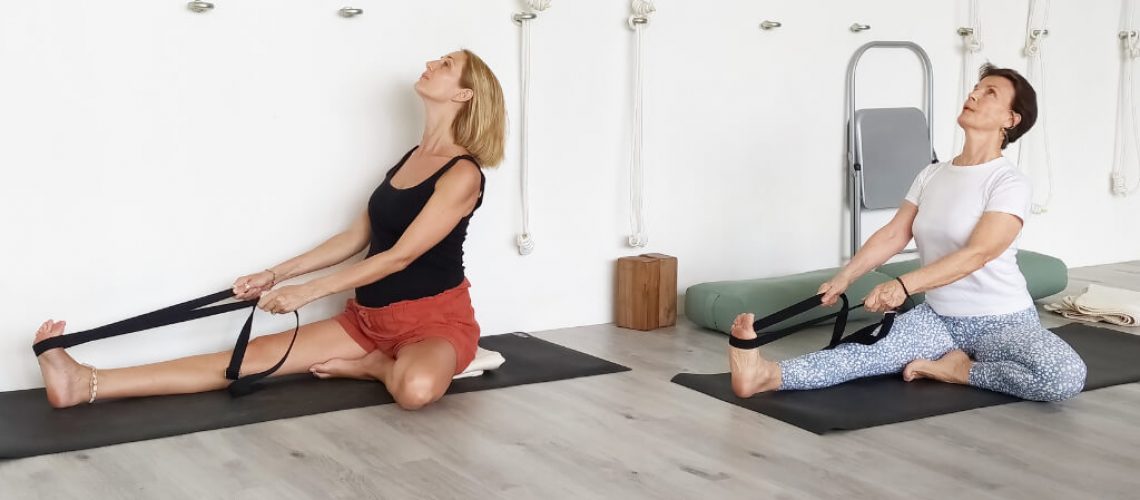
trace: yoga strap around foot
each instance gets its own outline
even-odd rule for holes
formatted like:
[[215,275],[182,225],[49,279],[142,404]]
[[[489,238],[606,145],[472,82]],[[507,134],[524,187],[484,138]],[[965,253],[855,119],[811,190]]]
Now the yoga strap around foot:
[[782,338],[808,327],[818,324],[830,319],[835,318],[831,340],[826,349],[831,349],[842,343],[856,343],[870,345],[888,335],[895,319],[896,311],[888,311],[881,322],[867,326],[846,337],[843,336],[850,311],[864,306],[860,305],[851,307],[846,293],[840,295],[842,305],[838,312],[772,332],[759,333],[764,329],[780,323],[800,314],[822,305],[823,294],[818,294],[757,320],[753,324],[753,328],[758,334],[757,338],[745,340],[730,335],[730,346],[741,349],[753,349]]
[[216,305],[210,305],[234,297],[232,291],[228,289],[89,330],[49,338],[33,344],[33,349],[37,357],[48,350],[58,348],[67,348],[93,341],[206,317],[250,307],[250,312],[235,343],[230,362],[225,373],[226,378],[233,381],[229,386],[229,393],[236,398],[251,393],[259,388],[258,382],[281,368],[290,353],[299,332],[299,313],[294,311],[296,325],[290,345],[280,360],[272,367],[265,371],[241,377],[240,371],[245,352],[251,335],[253,316],[256,311],[257,300],[242,301]]

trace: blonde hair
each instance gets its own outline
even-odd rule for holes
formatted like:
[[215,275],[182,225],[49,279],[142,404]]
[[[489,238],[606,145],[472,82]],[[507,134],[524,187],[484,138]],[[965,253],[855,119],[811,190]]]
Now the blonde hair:
[[503,91],[497,78],[484,61],[471,51],[463,48],[462,52],[468,57],[460,79],[460,87],[472,89],[474,95],[459,112],[452,125],[453,135],[457,143],[467,149],[478,161],[482,167],[491,167],[497,165],[502,161],[504,154],[506,130],[506,112]]

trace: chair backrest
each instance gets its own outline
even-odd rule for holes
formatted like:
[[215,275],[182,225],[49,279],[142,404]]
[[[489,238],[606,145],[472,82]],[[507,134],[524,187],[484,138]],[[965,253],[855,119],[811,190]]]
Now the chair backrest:
[[927,120],[923,112],[915,107],[902,108],[877,108],[857,110],[854,115],[854,149],[855,161],[862,167],[862,205],[868,209],[899,208],[916,175],[933,160]]

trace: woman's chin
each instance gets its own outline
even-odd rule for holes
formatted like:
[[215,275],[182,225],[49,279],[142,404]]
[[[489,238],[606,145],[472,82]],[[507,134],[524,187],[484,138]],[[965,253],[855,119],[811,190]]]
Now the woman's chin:
[[422,98],[427,98],[423,84],[422,80],[415,83],[413,87],[416,93]]

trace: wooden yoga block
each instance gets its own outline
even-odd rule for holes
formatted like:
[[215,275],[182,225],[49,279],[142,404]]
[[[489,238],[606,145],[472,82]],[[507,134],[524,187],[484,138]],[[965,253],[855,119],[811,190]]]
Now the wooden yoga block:
[[617,266],[616,307],[616,324],[620,327],[646,331],[676,324],[677,296],[677,259],[671,256],[653,253],[619,258]]

